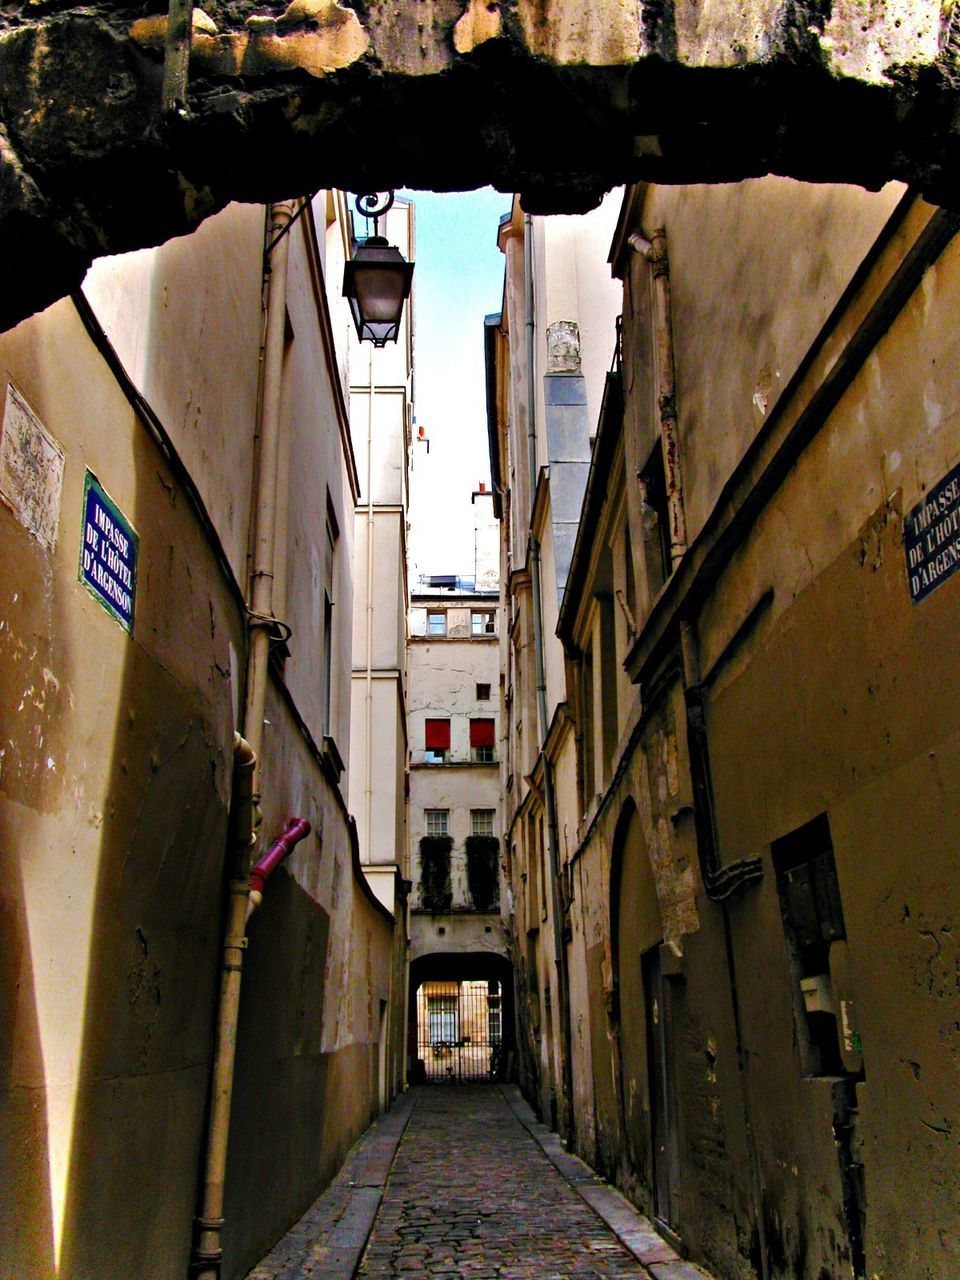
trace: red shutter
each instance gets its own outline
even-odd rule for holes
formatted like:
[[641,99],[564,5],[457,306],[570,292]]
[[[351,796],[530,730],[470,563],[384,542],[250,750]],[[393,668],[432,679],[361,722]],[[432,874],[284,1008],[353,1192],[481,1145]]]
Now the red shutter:
[[493,747],[495,743],[494,719],[471,719],[470,724],[470,747]]
[[425,749],[430,750],[450,750],[450,719],[426,719],[425,724]]

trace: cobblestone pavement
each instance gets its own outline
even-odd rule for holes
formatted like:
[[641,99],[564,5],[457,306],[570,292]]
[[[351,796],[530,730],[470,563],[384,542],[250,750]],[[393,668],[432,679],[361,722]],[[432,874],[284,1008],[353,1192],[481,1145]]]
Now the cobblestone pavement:
[[680,1257],[630,1202],[561,1144],[558,1135],[537,1121],[515,1085],[434,1085],[408,1091],[355,1143],[337,1176],[264,1259],[249,1272],[247,1280],[477,1280],[587,1280],[591,1277],[636,1277],[641,1280],[712,1280],[704,1271]]
[[553,1165],[494,1085],[451,1085],[425,1088],[396,1154],[379,1212],[357,1275],[368,1280],[534,1280],[600,1277],[635,1277],[649,1280],[650,1275]]

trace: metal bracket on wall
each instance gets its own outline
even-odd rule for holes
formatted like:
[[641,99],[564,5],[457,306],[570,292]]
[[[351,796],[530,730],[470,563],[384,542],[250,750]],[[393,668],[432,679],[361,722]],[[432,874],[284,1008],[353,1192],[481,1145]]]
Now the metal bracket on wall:
[[764,873],[762,860],[757,858],[739,860],[722,866],[709,876],[709,882],[706,887],[708,895],[713,901],[726,901],[748,885],[762,879]]

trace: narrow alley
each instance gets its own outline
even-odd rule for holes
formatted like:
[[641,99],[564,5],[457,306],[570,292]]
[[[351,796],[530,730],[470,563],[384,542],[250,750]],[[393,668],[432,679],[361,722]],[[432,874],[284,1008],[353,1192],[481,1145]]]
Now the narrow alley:
[[526,1280],[575,1277],[631,1277],[640,1280],[708,1280],[706,1273],[680,1258],[624,1198],[560,1145],[557,1135],[537,1121],[514,1085],[473,1084],[416,1087],[357,1143],[338,1178],[288,1234],[249,1275],[247,1280],[349,1280],[354,1275],[375,1280],[397,1277],[436,1280]]
[[952,657],[960,609],[960,4],[915,0],[789,4],[433,0],[30,1],[0,17],[0,700],[0,1280],[960,1280],[960,670]]

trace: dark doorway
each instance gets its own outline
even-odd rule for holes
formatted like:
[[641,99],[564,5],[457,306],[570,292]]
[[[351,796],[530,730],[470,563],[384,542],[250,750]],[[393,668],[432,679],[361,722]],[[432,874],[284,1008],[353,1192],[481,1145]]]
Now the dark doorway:
[[675,1122],[673,1114],[673,1091],[670,1085],[670,1043],[668,1035],[668,993],[664,985],[658,945],[645,952],[641,959],[646,1016],[651,1133],[652,1182],[654,1215],[657,1223],[675,1234],[678,1228],[679,1157]]

